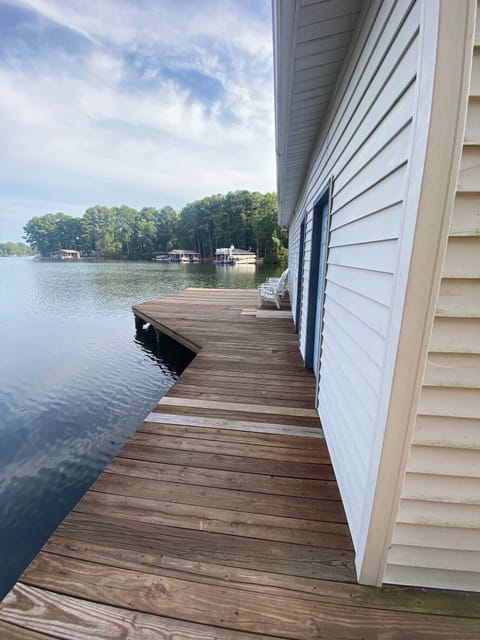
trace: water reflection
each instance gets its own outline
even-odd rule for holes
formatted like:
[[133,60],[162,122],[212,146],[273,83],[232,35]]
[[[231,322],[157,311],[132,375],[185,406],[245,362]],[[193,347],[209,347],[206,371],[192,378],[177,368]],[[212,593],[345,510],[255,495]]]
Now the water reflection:
[[[140,358],[130,360],[126,369],[116,369],[113,363],[98,367],[82,358],[69,368],[67,359],[55,368],[54,374],[38,381],[30,391],[25,391],[23,402],[20,397],[21,389],[16,389],[16,402],[4,406],[5,423],[0,432],[0,556],[1,560],[0,597],[5,593],[53,530],[76,503],[153,405],[176,379],[194,354],[165,338],[157,342],[148,330],[135,333],[134,342]],[[149,362],[150,376],[155,373],[154,381],[143,374]],[[107,358],[113,354],[107,347],[103,353]],[[5,424],[15,425],[14,429],[6,429]]]
[[172,339],[164,334],[157,333],[151,325],[149,325],[141,329],[137,329],[135,335],[135,341],[138,346],[142,348],[145,355],[158,365],[163,372],[167,375],[174,370],[178,377],[192,360],[195,354],[187,348]]

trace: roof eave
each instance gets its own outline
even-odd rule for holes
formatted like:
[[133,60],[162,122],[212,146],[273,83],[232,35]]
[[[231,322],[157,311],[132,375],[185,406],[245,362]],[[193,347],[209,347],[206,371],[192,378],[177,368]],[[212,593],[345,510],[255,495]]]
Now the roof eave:
[[[273,27],[277,174],[277,189],[279,205],[279,225],[288,226],[294,214],[321,131],[330,112],[329,106],[344,65],[344,60],[352,41],[361,11],[363,0],[332,0],[328,3],[320,2],[305,5],[299,0],[273,0]],[[292,128],[299,126],[300,121],[304,139],[299,145]],[[309,114],[313,108],[318,110],[313,118],[304,113],[305,96]],[[320,102],[317,96],[320,89],[323,97]],[[301,94],[300,102],[291,100]],[[309,61],[309,67],[305,68],[305,59]],[[311,74],[317,68],[318,74]],[[305,81],[307,71],[309,76]]]

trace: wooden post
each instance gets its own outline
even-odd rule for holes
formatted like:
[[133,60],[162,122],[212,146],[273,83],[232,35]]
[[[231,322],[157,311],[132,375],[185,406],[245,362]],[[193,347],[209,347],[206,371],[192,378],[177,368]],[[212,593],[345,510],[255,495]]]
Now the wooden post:
[[146,323],[143,319],[135,315],[135,326],[136,330],[141,330]]

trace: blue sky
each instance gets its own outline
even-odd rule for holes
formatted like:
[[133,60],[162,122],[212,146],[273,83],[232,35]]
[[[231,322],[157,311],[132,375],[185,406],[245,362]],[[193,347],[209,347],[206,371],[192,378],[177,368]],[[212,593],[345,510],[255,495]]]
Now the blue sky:
[[89,205],[172,206],[179,208],[191,200],[236,189],[271,191],[275,190],[271,23],[270,0],[59,0],[0,0],[0,242],[21,240],[23,226],[31,216],[58,211],[80,216]]

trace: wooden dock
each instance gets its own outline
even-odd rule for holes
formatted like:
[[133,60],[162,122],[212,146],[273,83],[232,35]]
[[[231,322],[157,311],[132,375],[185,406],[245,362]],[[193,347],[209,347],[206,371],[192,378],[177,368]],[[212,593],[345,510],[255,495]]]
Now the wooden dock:
[[0,606],[0,638],[25,640],[115,638],[178,640],[299,640],[328,638],[336,640],[480,639],[480,595],[397,588],[377,589],[356,585],[353,550],[343,509],[314,404],[314,380],[301,361],[291,320],[282,313],[256,313],[256,291],[191,289],[134,307],[135,316],[193,349],[197,356],[38,554]]

